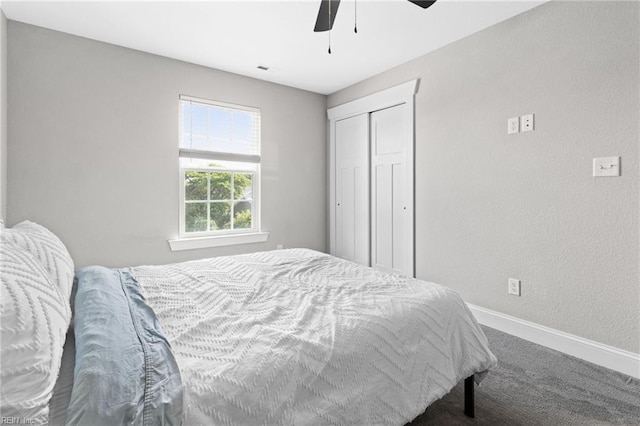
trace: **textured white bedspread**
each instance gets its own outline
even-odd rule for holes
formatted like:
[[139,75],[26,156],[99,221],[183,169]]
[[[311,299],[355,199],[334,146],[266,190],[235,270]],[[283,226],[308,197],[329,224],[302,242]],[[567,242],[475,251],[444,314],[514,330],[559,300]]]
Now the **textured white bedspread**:
[[429,404],[443,396],[460,380],[474,373],[486,371],[496,365],[496,359],[488,348],[485,336],[464,303],[454,290],[435,284],[387,274],[305,248],[215,258],[163,266],[141,266],[133,269],[149,303],[155,311],[170,342],[181,371],[184,388],[185,424],[262,425],[403,425],[422,413]]

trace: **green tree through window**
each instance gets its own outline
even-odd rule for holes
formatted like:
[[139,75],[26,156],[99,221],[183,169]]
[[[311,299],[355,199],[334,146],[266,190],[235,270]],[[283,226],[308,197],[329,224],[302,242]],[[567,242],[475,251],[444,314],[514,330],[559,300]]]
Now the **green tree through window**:
[[[185,232],[199,232],[234,229],[247,229],[252,228],[252,174],[243,172],[211,171],[185,171]],[[216,164],[211,164],[211,168],[215,168]]]

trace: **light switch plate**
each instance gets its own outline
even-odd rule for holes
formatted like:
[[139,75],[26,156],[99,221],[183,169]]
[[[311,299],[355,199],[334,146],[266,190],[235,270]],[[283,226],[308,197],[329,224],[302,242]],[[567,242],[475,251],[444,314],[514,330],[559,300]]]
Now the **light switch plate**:
[[599,158],[593,158],[593,177],[613,177],[620,176],[620,157],[603,157]]

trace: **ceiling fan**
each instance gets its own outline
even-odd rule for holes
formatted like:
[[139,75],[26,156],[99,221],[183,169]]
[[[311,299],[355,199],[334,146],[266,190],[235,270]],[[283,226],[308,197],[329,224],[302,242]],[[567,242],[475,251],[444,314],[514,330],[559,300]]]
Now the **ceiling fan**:
[[[321,32],[331,30],[340,4],[340,0],[321,0],[320,6],[315,26],[314,32]],[[436,1],[407,0],[425,9],[433,5]]]

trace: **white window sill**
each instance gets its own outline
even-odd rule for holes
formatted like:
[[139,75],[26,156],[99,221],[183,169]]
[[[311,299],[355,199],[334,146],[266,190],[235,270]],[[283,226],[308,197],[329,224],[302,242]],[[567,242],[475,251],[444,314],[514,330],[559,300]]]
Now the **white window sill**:
[[178,251],[185,250],[206,248],[245,244],[264,242],[268,240],[269,232],[257,232],[255,233],[251,233],[227,235],[200,237],[173,239],[168,241],[171,251]]

